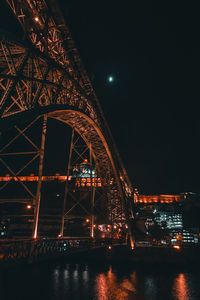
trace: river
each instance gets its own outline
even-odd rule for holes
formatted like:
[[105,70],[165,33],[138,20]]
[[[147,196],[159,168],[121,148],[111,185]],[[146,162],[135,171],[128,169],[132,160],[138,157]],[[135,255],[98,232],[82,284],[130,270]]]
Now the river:
[[87,263],[65,262],[61,262],[48,262],[24,266],[19,266],[6,269],[0,271],[0,299],[5,300],[27,300],[31,299],[40,300],[69,300],[127,300],[131,299],[142,300],[168,300],[172,299],[181,300],[200,300],[200,273],[197,267],[193,268],[185,267],[175,267],[163,265],[158,266],[148,265],[118,264],[98,263],[94,262]]

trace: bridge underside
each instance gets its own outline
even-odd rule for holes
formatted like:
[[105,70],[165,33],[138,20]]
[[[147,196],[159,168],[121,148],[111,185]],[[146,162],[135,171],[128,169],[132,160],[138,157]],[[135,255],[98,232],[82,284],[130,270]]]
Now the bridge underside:
[[103,187],[106,189],[108,198],[108,205],[110,213],[110,221],[113,223],[126,223],[123,204],[122,199],[123,195],[120,187],[119,188],[120,183],[118,180],[118,175],[114,165],[113,159],[107,144],[101,132],[95,123],[88,117],[82,113],[76,111],[70,110],[59,110],[48,114],[48,118],[49,117],[56,119],[70,126],[75,129],[85,142],[89,148],[91,144],[92,153],[99,176],[100,176]]
[[[128,224],[129,230],[129,235],[131,235],[131,229],[129,225],[129,218],[133,216],[132,206],[133,204],[133,191],[132,187],[122,163],[108,127],[97,99],[85,72],[82,72],[82,78],[77,70],[80,65],[77,54],[75,59],[78,64],[70,61],[72,53],[67,56],[62,39],[62,34],[52,19],[48,14],[48,22],[43,22],[46,16],[37,19],[32,16],[34,4],[30,5],[30,1],[28,1],[24,7],[27,16],[31,14],[30,22],[26,26],[33,26],[28,34],[30,34],[30,40],[27,44],[23,44],[7,34],[0,32],[0,113],[2,129],[8,126],[16,125],[31,118],[40,116],[44,117],[44,124],[42,135],[41,150],[36,146],[37,155],[40,159],[39,168],[39,177],[37,191],[34,201],[36,209],[34,214],[39,214],[39,208],[43,158],[44,160],[45,139],[47,119],[50,118],[55,119],[71,127],[84,141],[90,150],[107,199],[108,217],[111,224]],[[49,26],[47,30],[49,34],[47,43],[44,33],[44,27],[49,21]],[[14,2],[8,2],[15,14],[17,11],[14,6]],[[40,0],[41,8],[44,3]],[[19,127],[17,130],[23,134]],[[41,15],[46,12],[42,10]],[[39,5],[36,9],[41,9]],[[58,11],[53,11],[56,15]],[[68,30],[64,33],[68,35]],[[2,156],[4,153],[0,152]],[[40,34],[37,33],[41,30]]]
[[[101,180],[103,198],[99,199],[105,203],[100,205],[101,211],[98,209],[99,216],[95,216],[98,225],[98,220],[103,220],[103,223],[108,224],[112,224],[113,230],[113,234],[119,230],[127,231],[127,223],[124,206],[122,198],[123,196],[118,176],[109,148],[103,135],[99,128],[91,118],[82,112],[74,110],[73,107],[61,106],[55,110],[55,106],[47,107],[43,107],[40,112],[44,113],[41,117],[45,116],[49,119],[54,119],[59,121],[65,125],[70,127],[76,131],[78,135],[82,138],[87,146],[91,151],[97,173]],[[15,123],[21,123],[20,128],[22,124],[21,118],[16,119],[14,115],[8,118],[4,118],[3,121],[10,124],[12,123],[12,119],[15,118]],[[26,112],[15,115],[19,117],[23,113],[26,124],[30,115],[28,112]],[[96,197],[93,210],[99,205],[98,201],[98,197]],[[22,198],[20,201],[14,198],[13,202],[27,203]],[[73,219],[78,217],[67,215],[65,220],[72,218]],[[37,111],[33,113],[32,110],[31,116],[36,115]],[[84,216],[79,216],[80,221]],[[68,209],[69,212],[73,206]],[[8,202],[12,202],[12,200],[8,200]],[[37,116],[36,119],[40,117],[41,116]],[[33,205],[35,200],[33,198]],[[76,201],[79,202],[80,198]],[[104,215],[104,218],[100,217]],[[29,121],[31,124],[32,120]],[[47,129],[48,131],[48,124]]]

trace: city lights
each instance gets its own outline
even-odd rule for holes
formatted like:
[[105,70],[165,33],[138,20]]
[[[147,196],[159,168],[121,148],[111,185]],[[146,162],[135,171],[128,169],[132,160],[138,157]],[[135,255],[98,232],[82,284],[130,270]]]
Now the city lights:
[[[197,161],[192,157],[193,152],[199,154],[194,138],[183,123],[190,124],[191,118],[197,119],[192,110],[179,112],[185,85],[173,84],[172,89],[162,101],[158,101],[164,92],[159,80],[160,73],[155,71],[152,75],[158,74],[154,90],[150,95],[146,79],[151,88],[152,74],[148,72],[151,62],[152,39],[140,34],[152,18],[152,10],[141,19],[138,14],[138,25],[132,17],[132,11],[124,12],[126,5],[121,4],[119,14],[108,14],[108,21],[102,10],[92,12],[92,16],[103,22],[95,29],[96,21],[91,25],[91,11],[84,5],[75,7],[74,16],[80,10],[76,26],[80,28],[82,14],[93,34],[81,37],[76,43],[86,45],[89,38],[94,47],[100,35],[104,38],[105,32],[98,29],[113,29],[103,42],[101,38],[101,47],[96,47],[100,53],[88,55],[89,65],[96,62],[91,71],[91,82],[82,63],[67,26],[67,13],[60,11],[58,4],[65,1],[33,1],[7,0],[12,17],[1,9],[3,29],[9,27],[11,34],[3,31],[0,36],[0,69],[1,137],[0,158],[1,168],[0,181],[0,266],[36,263],[39,284],[33,284],[31,278],[27,279],[28,287],[22,285],[21,272],[9,278],[4,290],[13,287],[13,298],[17,298],[14,286],[22,286],[20,293],[29,295],[31,287],[39,296],[41,287],[45,289],[46,278],[52,277],[48,292],[50,298],[59,298],[64,288],[65,298],[75,297],[80,298],[81,293],[100,299],[133,297],[162,298],[161,291],[165,291],[168,298],[173,295],[181,299],[192,298],[187,292],[187,279],[191,290],[190,277],[182,275],[178,269],[169,276],[163,264],[188,264],[200,261],[200,230],[199,226],[200,204],[200,192],[191,179],[187,184],[187,179],[194,175],[190,166],[194,165],[198,175]],[[127,171],[122,162],[93,87],[93,80],[97,86],[99,79],[101,95],[111,116],[111,129],[115,124],[119,143],[125,152]],[[166,72],[166,79],[174,74],[173,83],[179,78],[173,68],[180,47],[174,44],[168,56],[163,58],[162,47],[158,47],[158,65],[164,60],[172,62]],[[173,94],[173,120],[169,119],[171,110],[165,109],[167,98]],[[40,270],[40,261],[59,260],[53,267]],[[132,264],[145,264],[148,273],[132,268]],[[16,38],[22,31],[30,45],[23,44]],[[198,76],[198,67],[196,73],[186,69],[182,77]],[[135,56],[141,48],[146,51],[145,57],[141,56],[138,61]],[[172,31],[177,32],[174,26],[183,27],[180,21],[172,23]],[[107,263],[118,262],[117,268],[107,268]],[[140,150],[140,159],[135,159],[135,147]],[[160,14],[157,10],[155,24],[160,24]],[[123,18],[133,19],[133,25],[125,23]],[[159,27],[155,37],[164,35]],[[137,183],[146,194],[139,194]],[[67,266],[59,266],[61,257]],[[173,151],[179,160],[171,159]],[[195,187],[196,192],[184,192]],[[198,92],[189,98],[198,98]],[[88,257],[93,260],[92,267],[88,261]],[[141,297],[136,289],[138,285],[141,292]],[[114,24],[112,15],[119,24]],[[99,269],[98,263],[106,266]],[[69,19],[73,19],[72,8]],[[151,164],[150,154],[155,160]],[[181,171],[186,178],[179,177]],[[186,160],[189,156],[190,164]]]
[[179,250],[180,250],[180,246],[178,245],[174,245],[173,248]]

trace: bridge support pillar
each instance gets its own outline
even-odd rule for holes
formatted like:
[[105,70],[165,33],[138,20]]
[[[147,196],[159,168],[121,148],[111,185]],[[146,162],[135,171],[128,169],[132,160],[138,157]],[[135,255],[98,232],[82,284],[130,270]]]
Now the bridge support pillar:
[[36,194],[34,211],[34,215],[33,232],[33,238],[35,239],[37,238],[38,226],[39,214],[41,195],[42,177],[43,168],[44,154],[45,146],[45,142],[47,127],[47,114],[44,115],[42,130],[41,144],[40,153],[39,167],[38,174],[38,181]]
[[71,166],[71,160],[73,147],[74,135],[74,128],[72,128],[72,133],[70,147],[68,163],[67,172],[67,178],[65,186],[64,196],[63,205],[62,213],[61,230],[59,236],[59,237],[63,237],[64,228],[65,218],[65,214],[66,204],[68,192],[68,181],[70,180],[68,180],[70,172]]
[[92,164],[92,146],[90,143],[90,172],[91,188],[91,208],[90,225],[90,237],[93,238],[94,238],[94,208],[95,192],[95,183],[94,185],[93,187],[93,183],[92,179],[96,177],[92,175],[94,174],[91,172],[93,171]]

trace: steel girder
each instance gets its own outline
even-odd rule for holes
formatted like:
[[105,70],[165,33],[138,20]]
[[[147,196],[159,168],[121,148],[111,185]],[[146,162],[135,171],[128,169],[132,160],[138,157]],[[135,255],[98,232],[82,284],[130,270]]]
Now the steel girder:
[[[28,40],[41,52],[46,54],[50,58],[55,61],[66,70],[73,80],[73,85],[78,86],[81,96],[85,95],[88,103],[92,102],[92,107],[98,109],[98,117],[99,125],[104,133],[104,135],[109,142],[112,149],[113,147],[113,153],[116,158],[115,164],[117,164],[117,169],[119,169],[127,186],[131,189],[131,183],[121,160],[110,131],[98,100],[89,78],[79,56],[78,52],[62,14],[59,8],[56,0],[6,0],[23,29]],[[130,192],[133,196],[133,191]]]
[[94,157],[103,181],[107,184],[110,180],[109,191],[109,197],[112,222],[125,222],[134,215],[132,210],[133,200],[133,189],[114,142],[110,131],[92,86],[80,59],[69,31],[55,1],[53,0],[46,1],[28,0],[23,1],[17,0],[6,0],[22,26],[28,39],[32,46],[26,46],[5,36],[1,36],[0,53],[0,114],[2,118],[22,112],[53,105],[59,106],[59,110],[65,105],[69,105],[73,110],[58,111],[50,113],[49,116],[56,118],[72,126],[72,122],[76,130],[88,144],[92,144],[93,152]]

